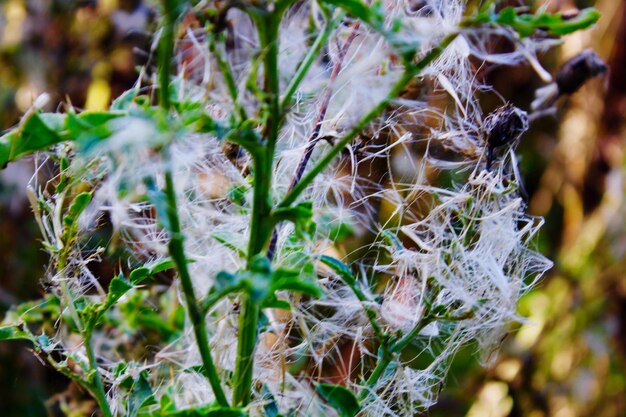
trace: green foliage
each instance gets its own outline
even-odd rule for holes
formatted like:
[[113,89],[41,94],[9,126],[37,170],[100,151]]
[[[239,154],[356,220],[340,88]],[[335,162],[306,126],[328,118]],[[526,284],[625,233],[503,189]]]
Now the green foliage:
[[[243,148],[253,161],[248,180],[252,187],[238,185],[230,189],[228,199],[250,216],[250,242],[246,250],[229,231],[211,232],[211,236],[247,264],[236,272],[222,271],[215,276],[215,284],[203,300],[197,300],[188,266],[171,169],[166,167],[164,188],[157,178],[145,178],[146,198],[155,209],[158,222],[169,235],[169,258],[113,277],[101,296],[77,295],[64,283],[61,298],[50,296],[42,302],[20,306],[12,311],[6,324],[0,327],[0,340],[29,340],[39,352],[51,353],[53,344],[43,330],[38,337],[23,324],[36,324],[45,329],[45,321],[62,318],[68,324],[68,331],[81,335],[88,358],[68,355],[59,361],[50,354],[45,358],[57,369],[76,380],[94,396],[106,417],[111,415],[92,344],[91,334],[107,325],[131,333],[139,329],[156,331],[165,343],[180,337],[185,315],[191,320],[202,364],[190,369],[207,376],[218,403],[179,410],[167,393],[157,402],[148,371],[137,372],[129,363],[121,363],[114,371],[116,378],[122,378],[121,389],[125,390],[125,417],[242,417],[252,392],[252,371],[258,332],[266,323],[262,309],[291,309],[290,300],[278,297],[280,292],[320,299],[324,294],[317,280],[318,271],[301,243],[314,239],[317,229],[312,201],[296,201],[307,187],[351,141],[400,96],[419,73],[443,52],[459,33],[452,33],[415,63],[419,42],[402,37],[400,22],[386,22],[381,1],[370,4],[357,0],[325,0],[319,3],[327,25],[298,70],[282,102],[278,69],[278,31],[283,13],[292,2],[236,4],[251,16],[257,27],[261,50],[252,67],[247,94],[252,94],[260,104],[258,113],[249,117],[237,101],[240,95],[228,72],[228,60],[218,59],[233,102],[233,114],[214,121],[203,102],[181,99],[182,80],[170,81],[170,67],[176,22],[188,8],[186,2],[163,1],[164,27],[161,35],[158,73],[161,106],[152,105],[152,98],[133,87],[114,101],[109,111],[60,114],[33,112],[24,117],[19,126],[0,138],[0,166],[63,142],[74,142],[76,152],[94,155],[104,149],[110,152],[112,138],[140,120],[154,132],[145,145],[162,157],[168,167],[170,143],[191,133],[207,133]],[[324,155],[278,204],[272,186],[278,136],[294,92],[331,33],[332,25],[340,22],[344,12],[380,34],[399,55],[406,70],[385,97]],[[460,320],[470,316],[471,311],[453,315],[445,305],[432,306],[420,323],[403,335],[391,336],[380,327],[378,314],[348,265],[326,254],[318,259],[349,287],[361,303],[378,340],[379,360],[360,397],[364,400],[379,378],[395,368],[390,357],[414,341],[426,325],[435,320]],[[236,294],[242,302],[235,374],[229,382],[235,394],[230,404],[224,396],[222,378],[214,366],[204,317],[220,300]],[[559,36],[592,26],[600,17],[595,9],[586,9],[574,18],[540,12],[531,15],[507,7],[496,13],[494,7],[484,7],[474,16],[465,20],[463,26],[500,25],[510,27],[523,38],[539,34]],[[61,198],[74,197],[69,205],[60,204],[62,231],[58,245],[47,249],[59,258],[56,266],[63,271],[68,267],[69,246],[79,240],[79,219],[92,201],[92,192],[75,185],[81,178],[69,178],[67,157],[59,158],[61,174],[56,190]],[[186,303],[184,308],[175,302],[168,313],[156,312],[147,307],[150,295],[147,282],[157,273],[176,268]],[[355,417],[363,408],[351,389],[340,385],[316,384],[316,392],[343,417]],[[274,231],[281,222],[293,223],[296,233],[288,240],[285,259],[274,263],[270,248]],[[322,218],[324,233],[339,243],[353,232],[350,224],[331,226]],[[269,417],[279,417],[278,405],[272,396],[264,392],[264,413]],[[393,232],[385,232],[382,238],[401,251],[403,244]],[[42,201],[39,209],[52,217],[54,209]],[[305,365],[294,362],[289,370],[300,372]],[[264,81],[261,88],[256,81],[262,65]],[[254,201],[245,201],[249,193]]]
[[250,268],[233,274],[222,271],[216,277],[217,284],[208,297],[215,293],[226,294],[238,291],[244,291],[249,294],[253,300],[269,305],[279,305],[285,308],[285,304],[277,299],[276,292],[283,290],[304,294],[316,298],[322,297],[322,292],[319,286],[308,278],[301,270],[273,269],[269,260],[263,255],[258,255],[253,258]]
[[316,389],[317,393],[329,403],[338,413],[340,417],[355,417],[361,409],[361,407],[357,398],[351,390],[341,385],[323,384],[317,384]]
[[0,341],[18,340],[29,341],[36,343],[37,341],[30,332],[21,329],[17,326],[2,326],[0,329]]
[[504,8],[497,13],[494,12],[495,7],[492,3],[489,7],[483,8],[477,15],[467,20],[465,26],[474,26],[480,24],[496,24],[510,27],[516,31],[521,37],[528,37],[538,33],[544,33],[551,36],[560,36],[565,35],[588,28],[597,22],[601,15],[597,9],[593,8],[588,8],[580,11],[576,16],[570,17],[566,17],[559,13],[552,14],[541,11],[534,14],[524,12],[520,13],[516,8],[510,7]]
[[329,267],[343,279],[348,285],[352,286],[356,284],[356,279],[348,266],[339,260],[326,255],[320,256],[320,261]]
[[127,405],[126,417],[136,417],[142,410],[151,405],[156,403],[152,389],[147,379],[147,372],[140,372],[139,375],[133,379]]

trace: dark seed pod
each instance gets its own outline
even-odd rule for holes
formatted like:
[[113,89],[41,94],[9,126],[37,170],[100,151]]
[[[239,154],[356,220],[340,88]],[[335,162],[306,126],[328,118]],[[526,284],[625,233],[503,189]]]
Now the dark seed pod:
[[495,148],[511,143],[518,139],[528,128],[528,116],[526,112],[508,103],[493,111],[485,120],[483,128],[487,145],[487,169],[489,170],[494,158],[495,152]]
[[483,128],[487,139],[488,146],[493,148],[501,146],[516,140],[520,135],[528,129],[528,117],[526,112],[508,103],[493,111],[485,120]]
[[592,78],[603,74],[607,72],[608,68],[606,64],[601,57],[596,54],[593,50],[587,49],[565,62],[559,70],[556,76],[556,82],[559,91],[559,95],[567,94],[571,94],[575,92],[585,83]]

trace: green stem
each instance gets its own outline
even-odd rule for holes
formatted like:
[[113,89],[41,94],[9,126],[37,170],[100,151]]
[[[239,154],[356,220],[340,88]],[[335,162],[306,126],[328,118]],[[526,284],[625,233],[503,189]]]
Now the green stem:
[[234,75],[233,74],[232,69],[228,61],[224,56],[218,46],[216,45],[214,33],[209,33],[208,36],[210,53],[213,53],[225,82],[235,109],[243,122],[249,118],[243,106],[239,103],[238,96],[239,94]]
[[[97,364],[92,344],[92,330],[83,323],[76,309],[73,297],[65,279],[61,279],[61,290],[65,298],[73,320],[74,320],[77,328],[83,339],[89,362],[89,370],[93,377],[88,378],[88,385],[85,387],[91,392],[102,412],[104,417],[111,417],[113,416],[107,400],[103,382]],[[63,271],[66,265],[67,254],[64,250],[59,258],[58,265],[59,270]]]
[[101,376],[99,372],[92,344],[91,331],[88,330],[83,333],[84,339],[84,345],[87,352],[90,370],[94,371],[93,377],[92,392],[102,412],[104,417],[112,417],[113,415],[109,407]]
[[[221,386],[219,377],[211,354],[203,311],[199,305],[195,294],[191,277],[188,268],[184,248],[184,237],[181,232],[180,223],[177,207],[176,195],[171,170],[168,168],[165,174],[165,187],[164,191],[167,205],[167,218],[169,226],[170,240],[168,246],[169,253],[175,264],[185,297],[188,313],[192,323],[197,344],[203,365],[203,371],[211,386],[217,401],[221,406],[228,407],[228,402]],[[164,16],[164,24],[159,47],[159,65],[160,105],[166,110],[170,110],[171,104],[169,91],[171,64],[174,46],[174,29],[176,22],[175,10],[176,0],[163,0]]]
[[175,11],[177,0],[162,0],[164,22],[160,38],[158,54],[158,71],[159,95],[160,105],[168,111],[171,105],[169,83],[170,85],[170,74],[173,56],[174,46],[174,30],[176,23]]
[[382,100],[369,112],[340,140],[331,149],[327,154],[314,165],[311,169],[294,187],[283,199],[278,207],[288,207],[295,201],[314,180],[335,158],[350,143],[377,117],[382,113],[392,100],[399,96],[413,78],[417,75],[442,53],[445,49],[458,35],[458,33],[453,33],[444,38],[439,45],[434,48],[423,58],[417,64],[409,64],[400,78],[393,86],[387,96]]
[[283,110],[283,114],[286,114],[286,110],[293,100],[293,96],[315,60],[319,57],[319,53],[321,49],[327,42],[332,32],[338,23],[343,17],[345,13],[340,13],[334,20],[329,16],[325,22],[323,28],[318,34],[315,40],[302,61],[298,66],[297,70],[286,89],[281,102],[281,109]]
[[408,344],[412,342],[415,338],[426,326],[432,322],[434,318],[429,315],[428,310],[422,319],[408,332],[398,341],[389,346],[383,345],[381,348],[381,356],[374,370],[365,383],[365,388],[360,392],[359,399],[362,401],[367,399],[375,386],[392,361],[394,356],[400,353]]
[[372,389],[380,378],[391,362],[392,358],[391,354],[387,351],[384,351],[379,360],[374,370],[365,383],[365,387],[359,395],[359,400],[362,401],[367,399]]
[[251,396],[252,381],[254,362],[254,352],[257,340],[258,317],[260,312],[260,306],[258,302],[251,299],[250,295],[244,293],[241,297],[241,309],[239,317],[239,323],[238,346],[236,367],[235,374],[236,375],[232,402],[234,406],[245,406],[249,403]]
[[[279,51],[278,38],[279,24],[285,8],[277,6],[275,11],[256,16],[255,20],[259,36],[264,69],[264,85],[263,98],[267,116],[263,130],[262,150],[254,159],[254,191],[248,254],[248,268],[255,256],[266,250],[272,233],[273,225],[271,214],[272,206],[271,189],[275,149],[279,131],[280,117],[278,55]],[[238,348],[234,381],[232,405],[245,407],[249,403],[251,396],[254,361],[254,355],[258,334],[257,324],[260,311],[260,304],[248,294],[241,295],[241,309],[239,320]]]
[[219,377],[211,354],[203,311],[196,298],[184,251],[184,240],[180,228],[174,185],[171,172],[168,170],[165,175],[166,184],[165,191],[167,206],[167,215],[169,224],[170,240],[168,245],[169,253],[176,266],[181,283],[187,306],[187,310],[192,324],[203,366],[203,373],[209,381],[217,401],[221,406],[228,407],[228,402],[221,386]]

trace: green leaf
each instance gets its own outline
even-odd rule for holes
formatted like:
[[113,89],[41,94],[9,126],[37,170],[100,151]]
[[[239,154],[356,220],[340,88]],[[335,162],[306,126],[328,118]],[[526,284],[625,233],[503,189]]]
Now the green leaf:
[[361,407],[354,393],[349,389],[341,385],[323,384],[317,384],[316,389],[317,393],[329,403],[338,413],[340,417],[355,417],[361,409]]
[[160,410],[144,415],[147,417],[247,417],[247,414],[243,410],[211,405],[209,406],[203,406],[194,408],[179,410]]
[[156,403],[152,389],[146,377],[147,373],[143,371],[135,378],[132,387],[128,401],[126,417],[136,417],[141,409]]
[[315,224],[312,220],[313,212],[312,202],[306,201],[308,202],[302,202],[294,206],[283,208],[276,208],[272,214],[275,224],[284,221],[289,221],[295,224],[296,234],[298,237],[310,235],[314,232]]
[[600,12],[594,8],[587,8],[582,10],[574,17],[564,16],[558,12],[554,14],[541,12],[536,14],[524,13],[518,13],[518,9],[511,7],[506,7],[496,14],[493,10],[493,6],[488,8],[481,8],[477,15],[463,23],[464,26],[473,26],[479,24],[497,24],[510,27],[516,31],[522,37],[528,37],[534,35],[537,31],[542,31],[551,36],[563,36],[581,30],[587,29],[598,21],[601,16]]
[[139,92],[139,88],[132,88],[126,91],[112,102],[110,109],[114,111],[117,110],[126,110],[130,109],[133,103]]
[[235,241],[234,236],[236,235],[225,231],[220,232],[216,232],[209,235],[221,244],[225,247],[229,249],[234,251],[239,256],[242,258],[247,258],[247,251],[243,248]]
[[[175,268],[175,264],[173,260],[170,258],[166,258],[161,261],[158,262],[150,267],[150,271],[152,275],[156,274],[160,272]],[[186,262],[190,263],[194,261],[188,260]]]
[[[576,17],[572,18],[565,18],[558,14],[558,19],[554,19],[547,25],[551,34],[560,35],[564,35],[589,28],[599,20],[602,14],[595,8],[588,8],[580,11]],[[542,23],[540,17],[537,22],[540,26]]]
[[7,163],[17,160],[21,157],[47,148],[64,140],[61,133],[63,122],[65,116],[60,114],[53,114],[33,113],[25,118],[20,126],[16,129],[0,137],[0,167],[5,167]]
[[149,268],[145,267],[141,267],[132,271],[129,275],[129,281],[134,285],[136,285],[140,283],[146,279],[151,276],[152,272]]
[[320,256],[320,261],[329,267],[345,282],[350,286],[352,286],[356,283],[356,279],[348,266],[339,260],[335,258],[325,255]]
[[261,308],[271,308],[287,310],[291,310],[291,305],[289,301],[284,299],[279,298],[274,295],[273,297],[267,297],[262,303]]
[[23,330],[16,326],[4,326],[0,328],[0,341],[11,340],[21,340],[30,341],[37,344],[37,338],[28,331]]
[[296,292],[308,295],[314,298],[318,298],[322,297],[323,293],[320,287],[316,283],[303,279],[298,276],[284,276],[286,277],[277,278],[272,284],[272,293],[275,291],[284,290]]
[[42,299],[25,302],[16,306],[14,306],[9,314],[13,315],[12,313],[18,317],[20,322],[29,323],[40,323],[48,317],[53,318],[53,320],[60,315],[60,300],[55,294],[48,294]]
[[77,143],[79,149],[83,152],[91,152],[97,145],[111,136],[113,132],[109,126],[109,121],[122,117],[127,114],[123,112],[86,112],[78,115],[74,113],[68,113],[65,126],[68,136]]
[[98,127],[104,125],[110,121],[117,118],[128,115],[126,112],[113,112],[91,111],[87,111],[80,113],[77,117],[82,123],[83,127],[92,128]]
[[270,391],[264,383],[262,392],[262,396],[265,403],[263,407],[265,413],[265,417],[278,417],[279,413],[278,406],[274,397]]
[[86,208],[91,201],[92,197],[92,194],[88,192],[84,192],[77,195],[72,202],[69,209],[67,213],[63,219],[65,226],[70,227],[75,225],[77,220],[80,215]]
[[368,23],[373,20],[374,16],[371,7],[361,1],[357,0],[324,0],[323,3],[330,4],[341,8],[347,12],[348,14],[361,20],[366,23]]
[[400,252],[404,251],[404,247],[401,240],[398,237],[398,236],[389,230],[383,230],[381,233],[382,238],[391,246],[397,251]]
[[105,313],[125,294],[134,287],[130,284],[123,275],[123,273],[112,279],[109,285],[109,289],[105,301],[102,303],[91,304],[82,309],[81,313],[88,328],[93,329]]

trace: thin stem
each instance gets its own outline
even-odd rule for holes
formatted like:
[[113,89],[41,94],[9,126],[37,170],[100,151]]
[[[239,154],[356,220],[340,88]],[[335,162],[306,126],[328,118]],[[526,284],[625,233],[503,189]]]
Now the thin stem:
[[330,17],[326,20],[322,29],[318,34],[314,42],[304,58],[297,68],[296,72],[287,87],[283,96],[281,103],[281,109],[283,110],[283,114],[286,114],[286,110],[290,105],[293,99],[293,96],[315,60],[319,57],[320,50],[325,45],[338,22],[343,18],[344,14],[340,13],[335,19],[331,19]]
[[164,109],[168,110],[171,104],[169,84],[170,84],[170,74],[173,56],[174,46],[174,31],[176,20],[175,11],[177,0],[162,0],[163,7],[164,23],[159,43],[158,66],[159,96],[160,104]]
[[102,412],[104,417],[112,417],[113,415],[110,409],[107,399],[100,373],[99,373],[91,338],[91,331],[89,330],[84,333],[84,345],[87,353],[90,369],[94,371],[93,378],[94,380],[92,385],[94,389],[91,390]]
[[254,361],[254,352],[257,340],[258,332],[258,319],[260,311],[260,306],[258,302],[251,299],[250,295],[244,293],[241,297],[241,311],[239,317],[239,325],[238,344],[236,368],[236,375],[232,401],[233,405],[245,406],[249,403],[251,396],[251,392]]
[[418,334],[429,324],[432,322],[433,318],[427,315],[422,319],[416,325],[397,342],[388,347],[384,344],[381,348],[382,352],[374,369],[365,383],[365,387],[359,395],[359,400],[363,401],[367,399],[373,391],[380,378],[385,372],[393,360],[394,356],[398,354],[413,341]]
[[223,56],[221,51],[216,44],[215,39],[215,34],[209,32],[208,36],[210,53],[213,53],[225,82],[235,109],[242,120],[247,120],[248,118],[247,114],[243,106],[239,103],[238,96],[238,90],[232,69],[226,57]]
[[391,355],[388,351],[383,353],[379,359],[376,366],[374,370],[365,383],[365,388],[360,392],[359,396],[359,400],[362,401],[368,398],[369,395],[372,391],[372,389],[385,371],[393,359]]
[[[113,415],[109,406],[101,377],[96,360],[92,344],[92,330],[83,323],[76,309],[73,297],[65,279],[61,279],[61,290],[65,298],[72,317],[75,322],[77,328],[83,339],[89,362],[89,369],[93,379],[87,381],[88,385],[86,386],[96,400],[102,412],[104,417],[112,417]],[[61,272],[65,269],[67,254],[64,250],[59,259],[58,264],[58,268]]]
[[323,121],[324,121],[332,95],[333,85],[342,68],[343,62],[347,52],[356,36],[360,25],[357,21],[353,26],[352,31],[341,48],[339,54],[338,58],[334,65],[327,85],[321,100],[320,107],[315,122],[313,130],[307,141],[307,145],[296,169],[296,172],[289,187],[290,192],[300,180],[311,157],[316,144],[319,139],[319,135]]
[[[352,31],[339,51],[339,55],[337,60],[334,64],[328,83],[324,91],[317,116],[315,120],[314,127],[307,141],[305,149],[297,166],[296,171],[288,189],[290,192],[300,180],[319,140],[319,135],[328,107],[332,94],[332,90],[334,82],[341,70],[344,58],[346,54],[357,34],[360,23],[356,22],[353,27]],[[268,258],[273,259],[278,237],[277,231],[274,229],[268,251]],[[281,107],[285,112],[285,103]],[[310,52],[315,48],[315,44],[309,51]],[[318,36],[317,42],[322,36]]]
[[394,99],[401,94],[411,80],[436,58],[440,56],[445,49],[458,35],[458,33],[453,33],[444,38],[439,45],[434,48],[423,58],[416,64],[407,66],[404,72],[400,78],[394,85],[386,97],[382,100],[369,112],[321,159],[311,169],[301,180],[283,199],[278,207],[285,207],[290,206],[325,168],[333,161],[335,157],[365,129],[375,118],[379,116],[390,103]]
[[[219,377],[211,355],[203,312],[196,298],[191,277],[188,268],[184,248],[184,238],[181,231],[177,207],[176,194],[170,167],[165,171],[165,187],[164,192],[167,205],[167,218],[169,227],[170,239],[168,246],[169,253],[175,264],[185,297],[188,313],[193,326],[196,341],[203,365],[203,372],[209,381],[217,401],[221,406],[228,407],[228,402],[221,386]],[[164,14],[165,21],[161,37],[159,60],[160,105],[166,110],[170,110],[171,105],[169,91],[171,63],[174,45],[174,28],[176,21],[174,13],[177,0],[163,0]]]
[[421,320],[408,332],[398,341],[388,347],[385,345],[381,346],[382,353],[374,370],[365,383],[365,387],[360,393],[359,398],[361,401],[367,399],[380,378],[388,368],[392,361],[394,356],[400,353],[408,344],[412,342],[415,338],[426,326],[432,322],[434,318],[426,312]]
[[375,334],[381,343],[386,343],[386,336],[379,324],[376,320],[376,312],[372,308],[366,305],[370,302],[365,295],[359,286],[355,283],[354,285],[349,285],[351,289],[357,298],[360,302],[373,329]]
[[167,204],[167,215],[169,224],[170,240],[168,247],[169,253],[176,266],[181,283],[187,306],[187,310],[192,324],[203,366],[203,373],[209,381],[217,401],[220,405],[225,407],[229,405],[221,386],[219,377],[211,354],[203,311],[196,298],[184,251],[184,240],[180,228],[174,185],[171,172],[168,170],[165,175],[166,184],[165,193]]

